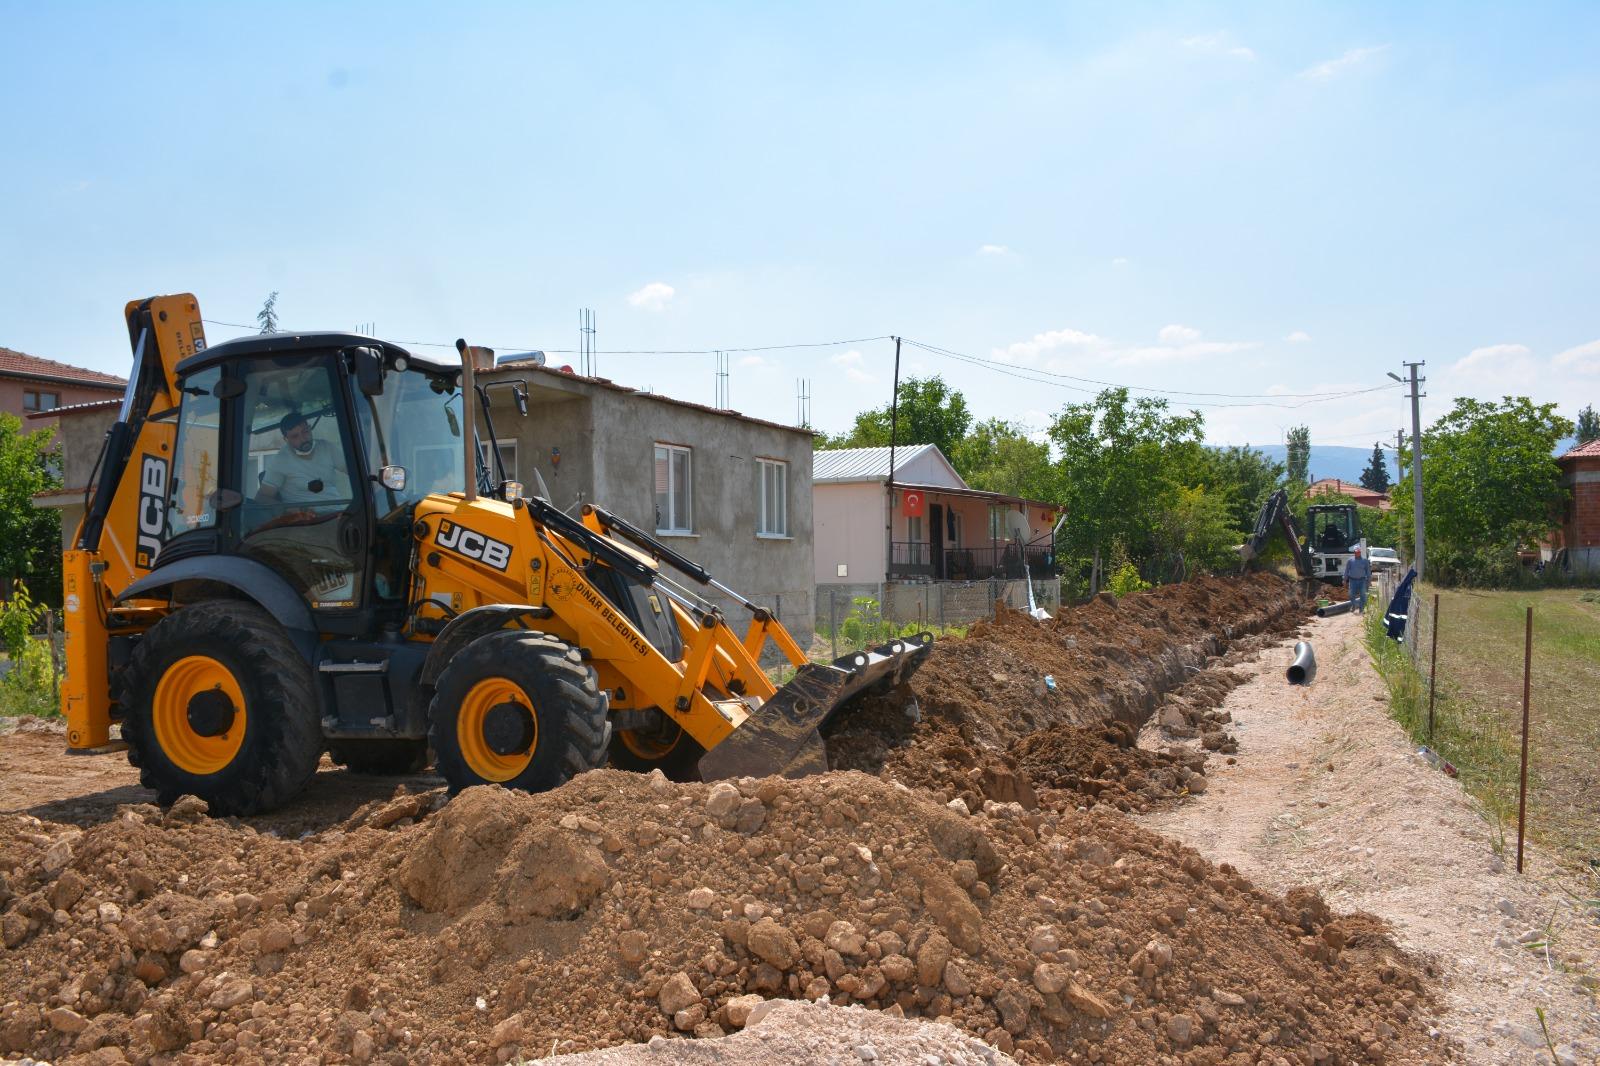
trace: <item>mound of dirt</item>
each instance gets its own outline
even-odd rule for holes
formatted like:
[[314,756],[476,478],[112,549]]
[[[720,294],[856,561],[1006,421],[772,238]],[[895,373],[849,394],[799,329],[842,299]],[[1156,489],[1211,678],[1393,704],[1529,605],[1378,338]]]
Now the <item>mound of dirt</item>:
[[985,778],[1022,775],[1021,786],[1070,790],[1081,798],[1139,810],[1205,786],[1193,780],[1205,763],[1189,754],[1165,755],[1131,748],[1138,731],[1153,715],[1176,725],[1173,738],[1200,737],[1207,750],[1231,751],[1215,708],[1242,676],[1220,669],[1229,653],[1254,653],[1271,636],[1297,629],[1310,608],[1291,583],[1274,574],[1258,573],[1238,578],[1203,577],[1118,598],[1106,594],[1043,623],[1002,606],[993,621],[977,623],[965,638],[937,641],[926,662],[903,690],[874,699],[839,720],[828,738],[831,766],[877,773],[969,803],[1012,798],[984,788]]
[[1334,916],[1310,891],[1279,898],[1111,811],[1035,810],[992,801],[976,816],[893,782],[856,773],[690,786],[614,771],[595,771],[543,796],[471,788],[445,807],[442,793],[403,794],[360,810],[340,828],[299,840],[280,839],[233,820],[212,820],[188,797],[165,813],[141,804],[84,830],[13,815],[0,820],[0,1049],[69,1061],[490,1063],[662,1037],[715,1036],[741,1028],[765,998],[828,999],[909,1017],[941,1018],[1023,1061],[1333,1062],[1403,1060],[1426,1054],[1422,974],[1366,918]]

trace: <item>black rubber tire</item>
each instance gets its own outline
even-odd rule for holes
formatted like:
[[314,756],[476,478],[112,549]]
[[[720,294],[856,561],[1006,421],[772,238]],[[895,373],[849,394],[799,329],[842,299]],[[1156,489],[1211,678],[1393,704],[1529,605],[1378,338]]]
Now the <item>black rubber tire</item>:
[[659,768],[668,779],[679,782],[700,781],[699,760],[705,753],[705,749],[687,733],[679,728],[675,744],[661,755],[653,757],[643,756],[628,747],[622,731],[615,731],[610,744],[609,763],[613,768],[640,773],[648,773]]
[[[578,650],[551,634],[505,629],[475,639],[453,656],[439,677],[430,706],[430,741],[435,754],[435,769],[445,778],[451,795],[474,785],[495,784],[532,792],[551,790],[584,772],[604,764],[611,732],[607,694],[601,691],[594,670],[585,664]],[[527,766],[509,781],[490,781],[472,769],[462,752],[457,731],[457,715],[463,700],[476,683],[492,678],[505,679],[520,688],[532,706],[539,728]]]
[[428,741],[424,738],[414,739],[329,739],[328,752],[332,761],[355,774],[379,776],[394,776],[414,774],[423,771],[428,764]]
[[[118,679],[118,701],[124,711],[121,736],[129,744],[128,761],[140,770],[141,784],[157,793],[159,804],[168,805],[187,793],[206,800],[212,815],[250,815],[270,810],[296,795],[316,771],[323,745],[312,673],[282,627],[258,605],[238,601],[213,601],[181,607],[146,632]],[[247,714],[245,738],[233,760],[215,773],[196,775],[177,766],[160,747],[152,721],[152,701],[158,681],[176,661],[192,655],[207,655],[226,667],[240,686]]]

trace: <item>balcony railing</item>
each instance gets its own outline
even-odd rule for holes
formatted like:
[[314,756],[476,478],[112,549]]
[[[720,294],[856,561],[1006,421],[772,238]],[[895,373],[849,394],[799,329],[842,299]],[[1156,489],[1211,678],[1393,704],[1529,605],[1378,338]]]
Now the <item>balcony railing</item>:
[[902,579],[949,580],[982,580],[993,578],[1020,579],[1024,577],[1024,567],[1034,578],[1059,575],[1055,559],[1053,539],[1048,536],[1025,545],[1013,544],[985,547],[965,547],[935,546],[925,542],[893,542],[890,567],[890,577]]

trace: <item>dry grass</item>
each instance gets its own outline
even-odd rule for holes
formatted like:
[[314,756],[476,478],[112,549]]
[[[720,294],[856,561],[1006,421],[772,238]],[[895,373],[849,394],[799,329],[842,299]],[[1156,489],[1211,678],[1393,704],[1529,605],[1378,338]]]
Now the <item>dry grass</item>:
[[[1529,832],[1576,865],[1600,867],[1600,771],[1600,595],[1582,590],[1504,591],[1440,590],[1435,748],[1461,768],[1463,779],[1491,818],[1514,835],[1526,609],[1534,607],[1530,745]],[[1396,676],[1393,662],[1384,670],[1396,695],[1396,712],[1418,740],[1425,740],[1429,626],[1424,623],[1418,644],[1421,677],[1409,682]],[[1421,596],[1431,614],[1432,588]]]

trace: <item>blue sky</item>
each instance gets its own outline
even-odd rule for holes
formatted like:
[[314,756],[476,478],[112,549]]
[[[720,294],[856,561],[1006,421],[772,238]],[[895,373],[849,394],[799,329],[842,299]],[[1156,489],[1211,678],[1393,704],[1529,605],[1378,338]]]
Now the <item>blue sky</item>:
[[[3,3],[7,61],[0,68],[0,345],[108,370],[127,368],[122,302],[158,292],[195,291],[209,319],[246,323],[274,289],[286,328],[349,328],[370,321],[386,339],[574,349],[578,307],[595,309],[603,375],[705,403],[714,396],[712,355],[604,355],[610,349],[715,349],[899,335],[1001,364],[979,365],[907,347],[904,373],[943,373],[977,411],[1042,427],[1062,404],[1084,398],[1060,373],[1166,390],[1278,396],[1229,399],[1175,394],[1174,403],[1286,405],[1203,407],[1214,441],[1268,443],[1301,421],[1326,445],[1390,440],[1407,415],[1398,389],[1300,403],[1282,393],[1335,393],[1382,386],[1404,358],[1427,360],[1425,415],[1443,413],[1451,396],[1526,393],[1573,413],[1600,394],[1600,4],[643,5],[119,5]],[[891,343],[733,353],[731,403],[746,413],[792,422],[796,377],[812,379],[813,423],[831,431],[889,395]],[[239,331],[213,324],[213,343]]]

